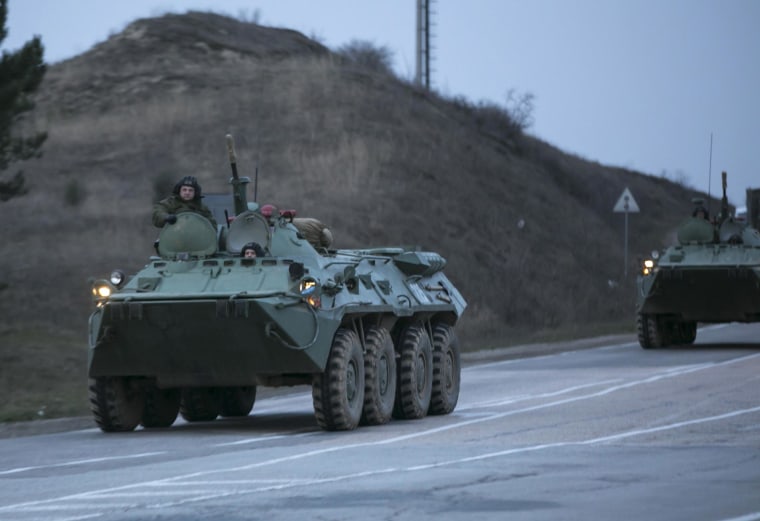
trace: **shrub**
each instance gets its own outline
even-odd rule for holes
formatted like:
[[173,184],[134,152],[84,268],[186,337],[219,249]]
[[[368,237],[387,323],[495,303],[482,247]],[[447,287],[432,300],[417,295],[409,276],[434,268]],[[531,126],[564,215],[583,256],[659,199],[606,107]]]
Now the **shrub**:
[[26,194],[29,191],[25,185],[25,179],[22,172],[19,170],[11,180],[7,181],[0,181],[0,201],[6,201],[14,197]]
[[354,40],[342,46],[337,50],[337,54],[355,65],[377,72],[392,75],[393,71],[392,67],[393,55],[392,51],[384,46],[376,46],[371,42],[359,40]]

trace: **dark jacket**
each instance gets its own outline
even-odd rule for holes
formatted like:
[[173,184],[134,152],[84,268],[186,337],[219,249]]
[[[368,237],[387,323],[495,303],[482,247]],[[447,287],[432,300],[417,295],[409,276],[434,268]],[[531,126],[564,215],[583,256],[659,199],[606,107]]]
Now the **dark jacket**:
[[155,204],[153,208],[153,224],[157,227],[161,228],[164,226],[166,217],[170,214],[177,214],[185,212],[194,212],[199,214],[208,219],[216,230],[217,224],[211,211],[199,200],[184,201],[177,195],[172,195]]

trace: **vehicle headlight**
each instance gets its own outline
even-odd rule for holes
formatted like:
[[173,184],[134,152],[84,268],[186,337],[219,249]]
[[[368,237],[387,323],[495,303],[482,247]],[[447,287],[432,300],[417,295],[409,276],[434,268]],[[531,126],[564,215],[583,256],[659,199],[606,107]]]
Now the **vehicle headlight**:
[[647,275],[651,274],[654,269],[655,265],[655,261],[651,259],[647,259],[643,261],[642,268],[642,274],[646,276]]
[[114,286],[118,288],[126,281],[126,277],[123,271],[119,270],[114,270],[110,275],[110,283]]
[[117,288],[109,281],[101,279],[94,282],[92,286],[92,294],[95,304],[99,307],[103,306]]
[[303,299],[313,307],[318,309],[321,305],[321,294],[319,286],[316,280],[308,278],[300,280],[299,291]]

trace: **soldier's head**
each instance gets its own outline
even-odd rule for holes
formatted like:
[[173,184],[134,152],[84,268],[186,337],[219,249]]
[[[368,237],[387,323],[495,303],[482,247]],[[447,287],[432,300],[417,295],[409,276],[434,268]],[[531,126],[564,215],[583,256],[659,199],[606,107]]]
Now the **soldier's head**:
[[264,251],[258,243],[254,242],[250,242],[245,244],[241,250],[241,256],[246,258],[264,257]]
[[709,220],[709,214],[706,208],[705,207],[700,205],[695,208],[692,214],[693,217],[696,217],[702,219]]
[[174,186],[173,193],[185,201],[200,200],[201,196],[201,187],[194,176],[185,176]]

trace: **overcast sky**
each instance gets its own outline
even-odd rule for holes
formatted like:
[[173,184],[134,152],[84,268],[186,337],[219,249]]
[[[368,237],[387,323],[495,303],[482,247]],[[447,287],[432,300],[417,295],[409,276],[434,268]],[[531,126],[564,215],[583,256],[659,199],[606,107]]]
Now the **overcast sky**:
[[[506,105],[509,91],[534,95],[533,125],[528,132],[585,159],[680,180],[706,191],[711,176],[711,195],[720,195],[720,171],[728,171],[729,198],[733,204],[744,205],[744,188],[760,186],[760,0],[436,0],[432,2],[433,44],[432,84],[441,94]],[[415,0],[197,0],[112,2],[101,0],[9,0],[8,34],[2,50],[15,50],[35,34],[42,36],[46,61],[52,63],[83,53],[138,18],[193,10],[208,10],[272,26],[295,29],[334,49],[355,39],[368,41],[392,50],[397,74],[412,79],[415,71]]]

